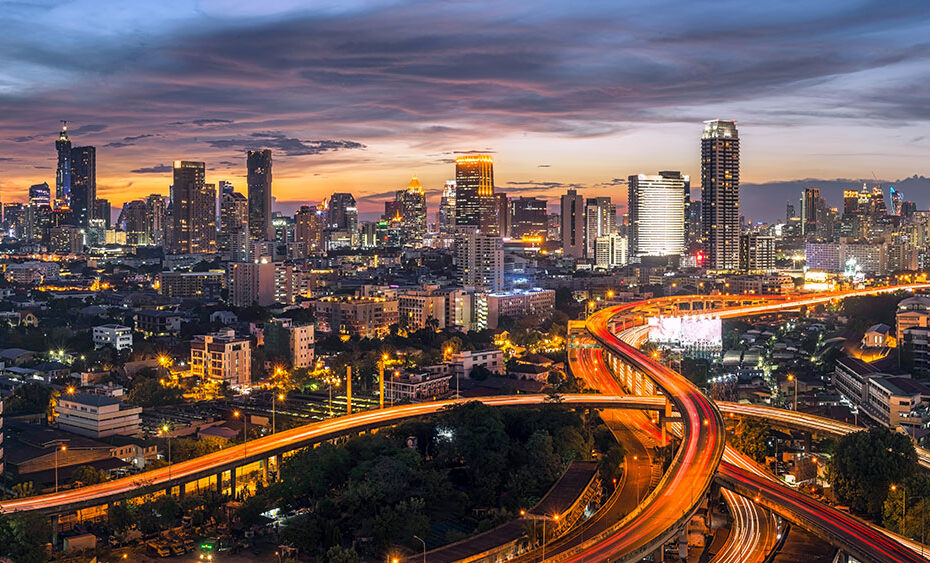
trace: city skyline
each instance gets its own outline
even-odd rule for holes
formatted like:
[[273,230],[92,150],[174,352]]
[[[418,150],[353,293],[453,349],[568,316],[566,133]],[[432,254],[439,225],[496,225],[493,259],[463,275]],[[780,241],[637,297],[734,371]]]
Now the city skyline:
[[[5,201],[26,201],[30,184],[54,183],[54,142],[61,119],[68,119],[73,143],[97,147],[98,196],[116,204],[168,190],[173,160],[206,161],[208,181],[230,180],[245,193],[245,150],[270,147],[275,153],[275,197],[280,205],[315,202],[336,191],[353,192],[363,213],[374,212],[415,174],[423,184],[434,209],[457,152],[480,151],[495,155],[498,188],[516,195],[545,196],[552,205],[567,187],[577,187],[585,197],[610,196],[622,207],[626,187],[615,182],[641,170],[675,169],[699,178],[700,155],[693,141],[704,119],[736,119],[743,139],[742,185],[807,178],[877,178],[891,181],[923,173],[923,101],[906,86],[922,80],[924,53],[917,42],[926,23],[920,3],[827,5],[816,8],[718,6],[693,13],[680,9],[670,21],[628,6],[575,8],[496,6],[491,15],[480,7],[366,3],[322,5],[308,12],[285,5],[228,8],[221,16],[214,5],[170,4],[161,9],[111,10],[106,5],[72,2],[49,8],[20,6],[9,10],[13,30],[2,42],[11,62],[0,78],[0,106],[5,134],[0,141],[0,196]],[[711,38],[700,26],[716,19],[732,32]],[[273,57],[285,40],[307,56]],[[700,65],[717,83],[688,73],[688,65]],[[565,20],[564,31],[538,34],[555,20]],[[476,27],[487,31],[480,39],[471,33]]]

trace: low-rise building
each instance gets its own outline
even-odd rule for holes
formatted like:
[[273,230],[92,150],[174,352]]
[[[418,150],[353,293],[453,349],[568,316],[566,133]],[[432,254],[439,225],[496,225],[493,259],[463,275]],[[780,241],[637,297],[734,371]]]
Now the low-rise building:
[[161,336],[176,335],[180,334],[181,324],[184,316],[180,313],[171,311],[155,310],[140,310],[135,315],[135,330],[143,334],[148,337],[153,336]]
[[428,372],[413,374],[406,374],[391,378],[386,387],[386,394],[388,398],[392,398],[396,402],[412,402],[433,400],[447,396],[450,390],[451,374],[432,374]]
[[296,369],[309,367],[313,364],[315,340],[314,325],[296,323],[290,318],[276,318],[266,324],[263,333],[266,355],[270,357],[285,357],[292,368]]
[[106,346],[110,346],[117,350],[131,349],[133,344],[132,331],[130,327],[114,324],[107,324],[99,326],[93,328],[93,341],[95,348],[100,348]]
[[220,381],[225,381],[234,386],[241,387],[251,386],[251,343],[249,339],[237,337],[234,330],[225,330],[212,334],[195,336],[191,343],[191,372],[193,376]]
[[141,415],[142,409],[125,404],[117,398],[105,395],[85,393],[79,393],[71,395],[63,395],[55,409],[58,429],[93,438],[99,438],[116,435],[133,436],[140,434]]
[[501,317],[517,318],[533,315],[547,316],[553,312],[555,304],[555,291],[551,290],[535,288],[530,290],[514,290],[505,292],[489,293],[480,293],[476,295],[476,319],[486,319],[486,324],[482,327],[479,322],[478,328],[498,328]]
[[324,297],[313,302],[317,323],[317,328],[320,332],[346,334],[369,338],[381,338],[387,334],[391,325],[398,323],[399,317],[398,300],[374,297]]
[[473,370],[480,367],[495,375],[500,375],[504,373],[505,365],[503,351],[496,349],[485,349],[487,350],[467,351],[463,351],[453,354],[451,359],[453,375],[462,378],[466,378],[471,377]]
[[159,294],[170,297],[208,299],[218,299],[226,281],[226,274],[222,271],[196,272],[185,272],[165,271],[158,274],[157,280]]

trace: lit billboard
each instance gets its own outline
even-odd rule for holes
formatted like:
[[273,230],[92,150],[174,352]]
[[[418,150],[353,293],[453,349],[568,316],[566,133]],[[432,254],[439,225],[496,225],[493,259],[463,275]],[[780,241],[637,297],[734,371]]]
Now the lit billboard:
[[654,317],[648,319],[649,333],[649,339],[655,343],[701,348],[722,348],[722,323],[720,318],[712,318],[693,316],[685,317]]

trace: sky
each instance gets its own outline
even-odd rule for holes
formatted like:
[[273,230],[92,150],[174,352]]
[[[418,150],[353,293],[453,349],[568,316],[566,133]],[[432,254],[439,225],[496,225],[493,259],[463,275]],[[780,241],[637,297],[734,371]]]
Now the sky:
[[434,203],[444,181],[454,177],[454,157],[465,150],[493,153],[497,188],[515,195],[542,195],[554,202],[569,187],[626,202],[626,176],[672,169],[688,173],[699,187],[701,121],[717,118],[737,120],[742,146],[741,175],[744,186],[803,179],[870,178],[895,179],[928,174],[930,99],[930,5],[924,0],[891,2],[844,0],[748,2],[744,1],[469,1],[313,0],[120,2],[99,0],[0,1],[0,200],[24,201],[28,185],[45,181],[54,186],[54,143],[61,120],[67,120],[73,144],[97,146],[98,195],[115,204],[169,190],[172,160],[205,160],[208,181],[230,180],[245,193],[245,150],[270,147],[274,154],[274,195],[281,209],[319,200],[337,190],[354,192],[363,211],[383,210],[383,201],[417,174]]

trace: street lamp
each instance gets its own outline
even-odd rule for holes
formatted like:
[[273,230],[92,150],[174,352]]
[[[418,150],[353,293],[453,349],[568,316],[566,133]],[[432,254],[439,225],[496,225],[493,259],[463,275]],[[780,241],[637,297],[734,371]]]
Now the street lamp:
[[793,374],[789,374],[787,379],[790,381],[794,381],[794,410],[797,411],[798,407],[797,400],[798,402],[798,383],[797,379]]
[[170,481],[171,475],[171,437],[169,433],[169,428],[167,424],[164,424],[157,434],[167,437],[168,443],[168,477]]
[[[906,535],[905,529],[906,519],[906,487],[902,487],[902,518],[900,527],[899,531],[902,535]],[[897,490],[897,486],[893,483],[890,487],[890,490],[894,492]]]
[[275,421],[275,406],[277,401],[284,401],[285,395],[283,394],[272,395],[272,434],[274,434],[276,430]]
[[57,494],[59,487],[58,473],[59,461],[59,451],[63,452],[67,450],[67,446],[65,444],[61,444],[60,447],[56,448],[55,453],[55,491]]
[[247,415],[243,414],[237,409],[233,414],[235,418],[242,416],[244,423],[243,437],[244,437],[243,447],[244,453],[244,458],[247,457],[247,446],[248,436],[247,429],[248,419]]
[[427,562],[426,561],[426,542],[422,539],[416,535],[412,536],[414,538],[421,542],[423,546],[423,563]]
[[381,360],[378,364],[379,368],[379,408],[384,409],[384,372],[386,363],[389,358],[389,354],[385,353],[381,356]]

